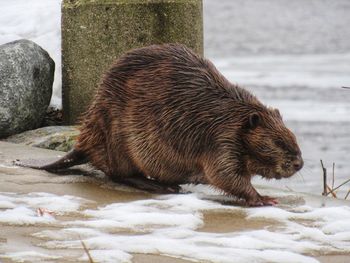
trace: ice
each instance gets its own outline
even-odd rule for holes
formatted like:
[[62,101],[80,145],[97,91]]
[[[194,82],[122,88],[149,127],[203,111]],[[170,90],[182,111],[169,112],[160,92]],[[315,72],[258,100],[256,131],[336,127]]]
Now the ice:
[[0,193],[0,222],[10,225],[34,225],[39,223],[44,224],[48,224],[55,221],[55,217],[45,212],[42,217],[37,215],[37,209],[42,208],[52,212],[56,215],[61,215],[65,213],[78,211],[83,206],[90,202],[84,199],[67,195],[59,196],[47,193],[32,193],[25,195],[10,193]]
[[306,86],[318,89],[322,92],[322,88],[337,87],[341,87],[350,82],[350,77],[348,73],[350,70],[350,53],[344,54],[311,54],[289,55],[267,55],[263,56],[259,55],[253,56],[238,56],[233,58],[219,59],[214,58],[214,62],[227,78],[233,82],[248,86],[252,85],[280,87]]
[[[91,252],[91,256],[93,259],[100,258],[99,262],[103,263],[116,262],[131,263],[132,261],[132,257],[131,255],[120,250],[115,249],[113,250],[109,250],[103,249],[105,250],[94,250]],[[85,255],[78,260],[80,261],[86,262],[88,261],[88,257],[89,256]]]
[[[161,197],[159,200],[149,200],[135,201],[132,206],[127,206],[123,203],[118,203],[109,205],[98,210],[85,210],[84,215],[96,219],[87,221],[80,221],[70,222],[74,225],[79,225],[91,227],[97,227],[107,229],[127,229],[131,231],[147,231],[150,225],[153,229],[154,226],[162,227],[166,226],[179,227],[184,227],[188,229],[196,229],[202,226],[203,222],[198,212],[199,209],[208,209],[212,207],[218,207],[218,205],[210,202],[200,200],[194,195],[178,195],[172,196]],[[184,206],[185,201],[188,205]]]
[[[4,217],[13,222],[40,225],[44,223],[48,225],[56,225],[53,229],[38,231],[31,235],[42,240],[39,246],[51,250],[54,257],[59,255],[54,253],[55,249],[82,249],[82,240],[96,262],[131,262],[133,253],[157,254],[197,261],[222,262],[232,262],[232,257],[241,262],[318,262],[309,255],[320,252],[325,253],[350,253],[350,208],[346,206],[330,207],[315,207],[303,204],[289,207],[276,207],[246,208],[224,205],[217,202],[205,200],[206,192],[213,194],[212,189],[198,186],[188,188],[198,192],[190,194],[165,195],[147,199],[127,202],[109,204],[95,208],[83,208],[88,200],[69,196],[46,195],[41,193],[29,194],[27,198],[21,194],[20,199],[25,200],[22,206],[12,209],[0,210],[0,222]],[[203,212],[223,212],[232,211],[232,220],[235,220],[235,212],[245,216],[246,220],[266,220],[277,223],[265,228],[237,231],[222,233],[213,233],[200,230],[204,224]],[[44,218],[36,216],[32,208],[38,205],[48,206],[50,198],[59,200],[58,205],[52,209],[61,210],[62,206],[69,208],[66,213],[70,212],[85,220],[72,218],[64,220],[57,218]],[[17,195],[1,193],[5,200],[15,201]],[[82,255],[80,260],[86,259],[87,255]]]
[[341,90],[341,86],[346,86],[350,81],[350,62],[350,53],[345,54],[315,54],[289,55],[250,56],[222,59],[215,59],[214,62],[222,73],[230,80],[234,83],[245,86],[260,98],[265,104],[279,109],[285,120],[292,121],[315,122],[350,122],[350,106],[346,97],[349,94]]
[[17,202],[15,203],[25,203],[31,207],[44,207],[47,209],[61,213],[70,212],[78,210],[81,204],[79,198],[71,196],[60,196],[59,198],[55,195],[47,193],[34,193],[32,194],[27,195],[29,196],[24,196],[15,201]]
[[[39,227],[31,236],[40,240],[40,247],[50,251],[50,258],[46,258],[46,254],[34,252],[23,247],[20,251],[6,252],[4,257],[19,261],[29,257],[35,261],[57,259],[61,256],[59,250],[81,250],[83,242],[96,262],[131,262],[134,253],[156,254],[181,258],[193,261],[223,262],[232,262],[232,257],[241,262],[318,262],[311,255],[319,253],[325,254],[350,253],[350,206],[315,207],[303,202],[291,204],[274,207],[248,208],[224,205],[216,201],[208,201],[209,197],[220,199],[220,192],[210,187],[200,185],[196,186],[185,185],[184,189],[193,193],[172,195],[162,195],[134,201],[106,204],[95,207],[92,201],[75,196],[40,193],[17,194],[0,192],[0,222],[6,226],[25,226],[46,227],[40,231]],[[204,213],[224,213],[231,213],[233,222],[236,217],[242,217],[248,222],[256,220],[266,220],[266,227],[252,228],[243,227],[238,230],[218,233],[201,230],[205,223]],[[275,192],[277,198],[296,200],[301,197],[293,193]],[[37,215],[36,210],[39,207],[52,210],[54,214]],[[82,252],[78,260],[85,261],[87,256]]]
[[0,211],[0,221],[1,223],[5,223],[11,225],[26,225],[43,224],[47,224],[55,220],[52,216],[48,215],[42,216],[43,217],[38,217],[36,211],[22,206],[18,206],[16,207],[11,209],[7,209],[3,211]]
[[60,256],[54,256],[37,252],[33,251],[25,251],[23,252],[17,252],[11,253],[7,253],[2,257],[7,258],[12,260],[15,262],[53,262],[50,260],[55,260],[63,258]]

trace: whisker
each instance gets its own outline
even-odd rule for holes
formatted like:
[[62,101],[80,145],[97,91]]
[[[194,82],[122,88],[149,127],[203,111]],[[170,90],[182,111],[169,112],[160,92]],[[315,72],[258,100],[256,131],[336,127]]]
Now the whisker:
[[[304,166],[302,170],[303,173],[307,175],[311,175],[315,173],[314,169],[309,168],[311,167]],[[301,172],[300,170],[299,173]]]
[[311,161],[315,161],[312,159],[304,158],[303,156],[304,163],[306,161],[310,162]]
[[297,173],[302,180],[303,183],[305,183],[305,180],[301,172],[299,172]]

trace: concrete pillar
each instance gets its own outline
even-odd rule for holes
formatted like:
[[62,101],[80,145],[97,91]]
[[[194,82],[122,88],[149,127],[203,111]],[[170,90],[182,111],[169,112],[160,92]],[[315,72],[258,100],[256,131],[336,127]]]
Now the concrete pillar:
[[116,58],[130,49],[154,44],[175,42],[185,44],[201,54],[203,53],[203,33],[202,0],[63,0],[62,5],[62,74],[63,106],[65,123],[72,124],[76,122],[79,117],[88,107],[103,73]]

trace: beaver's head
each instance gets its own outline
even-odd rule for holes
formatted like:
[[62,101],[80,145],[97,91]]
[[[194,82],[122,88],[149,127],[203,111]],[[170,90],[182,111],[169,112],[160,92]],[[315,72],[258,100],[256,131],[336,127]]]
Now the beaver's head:
[[244,131],[242,135],[243,139],[243,143],[246,150],[246,155],[245,157],[247,170],[250,175],[258,174],[266,178],[274,178],[279,179],[289,177],[293,175],[303,167],[303,161],[300,149],[297,143],[295,135],[286,127],[278,110],[269,108],[262,107],[250,112],[245,121]]

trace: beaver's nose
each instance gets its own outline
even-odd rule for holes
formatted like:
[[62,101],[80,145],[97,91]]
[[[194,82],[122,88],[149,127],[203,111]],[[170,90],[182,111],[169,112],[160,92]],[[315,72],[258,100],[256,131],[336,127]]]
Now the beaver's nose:
[[298,171],[303,168],[304,163],[302,158],[301,155],[298,155],[293,161],[293,166],[296,171]]

